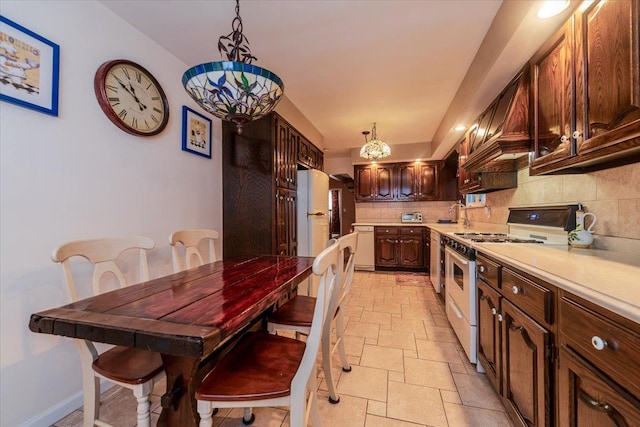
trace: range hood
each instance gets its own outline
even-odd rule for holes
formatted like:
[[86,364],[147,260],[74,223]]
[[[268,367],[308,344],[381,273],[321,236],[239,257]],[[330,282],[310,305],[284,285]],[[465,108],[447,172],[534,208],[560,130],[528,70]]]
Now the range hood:
[[529,88],[530,82],[529,67],[525,67],[494,100],[490,105],[480,116],[474,125],[476,127],[470,131],[469,152],[463,167],[469,172],[480,172],[487,169],[491,169],[490,162],[497,160],[514,159],[528,154],[531,149],[531,138],[529,128]]

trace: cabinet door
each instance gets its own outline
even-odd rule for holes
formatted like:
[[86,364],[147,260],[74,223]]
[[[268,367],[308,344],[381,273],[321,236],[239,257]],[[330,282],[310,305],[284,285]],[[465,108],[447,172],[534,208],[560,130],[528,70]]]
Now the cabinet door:
[[398,236],[394,235],[389,236],[376,236],[376,245],[375,249],[376,261],[374,265],[384,267],[397,267],[399,262],[398,245]]
[[285,149],[285,154],[284,158],[285,164],[284,166],[285,170],[286,187],[295,190],[297,187],[297,152],[299,141],[302,137],[293,129],[289,129],[289,137]]
[[377,200],[394,200],[394,189],[395,185],[394,178],[394,170],[392,166],[378,165],[375,169],[375,189],[374,198]]
[[423,254],[424,252],[423,239],[418,236],[399,236],[399,265],[402,267],[423,267],[424,263],[424,258]]
[[640,131],[640,66],[638,58],[638,13],[639,4],[638,0],[626,1],[607,1],[599,0],[593,2],[584,10],[579,10],[576,14],[576,74],[578,78],[577,102],[576,102],[578,129],[583,136],[578,139],[577,152],[582,156],[592,153],[599,156],[609,154],[615,149],[621,138],[628,139],[635,133],[635,147],[640,146],[638,135]]
[[277,189],[275,193],[275,224],[274,243],[275,247],[273,252],[278,255],[287,255],[289,250],[288,237],[289,227],[287,193],[283,190]]
[[438,164],[418,164],[417,183],[417,195],[416,200],[436,200],[438,197]]
[[417,185],[416,180],[416,164],[400,164],[397,168],[397,180],[396,199],[406,201],[413,200],[417,197],[416,189]]
[[287,243],[288,249],[287,254],[293,256],[297,256],[297,221],[296,210],[297,206],[296,199],[297,196],[295,191],[289,191],[285,199],[285,213],[287,224]]
[[498,393],[502,394],[501,374],[500,353],[501,349],[500,344],[501,339],[500,322],[498,321],[500,313],[500,295],[488,286],[482,280],[478,280],[478,323],[477,327],[478,339],[478,357],[486,372],[487,377],[493,385]]
[[571,18],[551,40],[536,55],[532,60],[534,127],[534,156],[531,166],[531,172],[536,173],[551,169],[553,164],[571,157],[575,154],[575,145],[572,136],[575,124],[574,115],[574,78],[572,67],[573,18]]
[[311,159],[310,154],[311,143],[304,138],[300,138],[298,146],[298,155],[297,157],[299,162],[303,164],[308,165]]
[[618,386],[570,349],[563,347],[560,352],[559,365],[559,426],[566,427],[629,427],[637,425],[640,419],[640,401],[635,397]]
[[275,127],[274,162],[274,183],[276,187],[281,187],[286,188],[289,183],[288,181],[289,177],[288,162],[289,128],[285,123],[277,119],[275,121]]
[[506,408],[517,425],[529,427],[551,426],[551,395],[550,372],[552,371],[550,354],[551,338],[549,332],[509,302],[503,298],[502,303],[503,322],[501,331],[503,342],[502,362],[503,366],[503,399]]
[[354,166],[355,184],[355,200],[360,202],[365,201],[373,201],[375,194],[375,168],[371,166]]

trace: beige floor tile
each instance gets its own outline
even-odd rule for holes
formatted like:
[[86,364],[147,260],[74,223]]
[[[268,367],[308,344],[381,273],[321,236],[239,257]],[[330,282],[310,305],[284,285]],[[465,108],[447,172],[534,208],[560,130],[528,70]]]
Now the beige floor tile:
[[450,342],[458,342],[457,337],[451,328],[452,327],[441,327],[426,325],[425,323],[425,328],[427,335],[428,339],[433,341]]
[[405,332],[425,334],[425,327],[423,321],[420,319],[393,318],[392,318],[391,322],[392,322],[391,326],[393,331]]
[[453,343],[425,340],[416,340],[416,345],[418,353],[418,358],[423,359],[444,362],[458,364],[462,364],[462,360],[460,358],[458,350]]
[[405,332],[380,330],[378,338],[378,346],[389,347],[411,350],[416,350],[415,337],[413,333]]
[[418,359],[404,358],[405,368],[405,382],[418,385],[453,391],[457,391],[456,386],[448,365],[445,363]]
[[348,304],[348,305],[343,306],[345,307],[340,309],[344,311],[344,315],[354,319],[355,320],[359,320],[361,316],[363,311],[363,307],[353,306]]
[[376,312],[381,312],[395,314],[402,314],[402,304],[398,303],[380,302],[376,301],[374,304],[373,311]]
[[504,411],[504,406],[498,398],[485,375],[466,375],[458,373],[452,373],[453,377],[459,394],[463,404],[471,406],[500,411]]
[[[253,425],[257,426],[272,427],[279,427],[283,425],[283,421],[288,417],[288,408],[257,407],[252,409],[255,416],[255,421]],[[245,427],[242,421],[243,417],[243,408],[234,408],[223,418],[218,415],[214,416],[214,420],[218,418],[222,419],[219,425],[221,427]]]
[[391,326],[391,314],[387,312],[380,312],[370,311],[364,310],[361,316],[360,321],[364,323],[375,323],[375,324]]
[[461,402],[460,396],[457,392],[445,390],[440,390],[440,392],[443,402],[453,403],[457,404],[462,405],[462,400]]
[[425,307],[418,307],[406,306],[402,305],[402,317],[406,319],[416,319],[423,320],[427,319],[432,320],[431,315],[429,308]]
[[444,405],[446,413],[450,426],[461,427],[510,427],[512,426],[505,414],[501,412],[461,405],[445,402]]
[[348,356],[351,355],[360,357],[362,353],[363,348],[365,339],[364,337],[355,336],[351,335],[352,336],[344,336],[343,339],[345,346],[345,350]]
[[352,370],[348,375],[342,376],[338,384],[338,393],[342,395],[344,394],[352,396],[386,402],[387,398],[387,371],[385,370],[368,367],[356,366],[352,366]]
[[467,370],[465,368],[462,364],[449,363],[449,367],[452,373],[460,373],[467,374]]
[[440,395],[439,390],[433,388],[404,383],[389,382],[389,398],[387,404],[387,417],[400,420],[426,425],[447,427],[448,425],[442,401]]
[[403,372],[395,371],[389,371],[388,373],[388,377],[389,381],[401,382],[405,382],[404,379],[404,370]]
[[382,417],[386,417],[386,403],[373,400],[368,400],[367,410],[367,414],[375,415],[378,416]]
[[340,402],[337,404],[331,404],[328,400],[328,393],[320,392],[318,396],[319,400],[318,404],[321,419],[324,427],[334,426],[357,427],[361,427],[365,425],[365,421],[368,403],[367,399],[352,396],[344,394],[340,394]]
[[411,423],[394,419],[386,418],[372,414],[368,414],[366,418],[366,422],[365,427],[424,427],[420,424]]
[[361,322],[357,321],[350,321],[345,330],[345,335],[355,336],[359,337],[370,338],[377,340],[379,331],[379,325],[374,323]]
[[376,346],[369,345],[365,345],[363,351],[360,363],[360,366],[366,366],[381,369],[403,372],[404,368],[403,361],[403,353],[401,349]]
[[385,304],[398,304],[408,306],[412,305],[411,304],[411,297],[407,295],[394,295],[390,296],[386,296],[382,302]]

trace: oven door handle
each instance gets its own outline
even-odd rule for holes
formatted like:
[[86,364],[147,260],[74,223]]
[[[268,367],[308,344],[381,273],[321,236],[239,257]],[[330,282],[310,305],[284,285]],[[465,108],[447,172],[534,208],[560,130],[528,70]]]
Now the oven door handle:
[[462,313],[455,303],[454,301],[450,301],[449,303],[451,307],[454,311],[456,315],[459,319],[462,319],[464,317]]
[[451,257],[455,258],[455,260],[463,265],[467,266],[468,265],[468,261],[467,260],[463,258],[454,251],[448,248],[446,248],[446,253],[450,255]]

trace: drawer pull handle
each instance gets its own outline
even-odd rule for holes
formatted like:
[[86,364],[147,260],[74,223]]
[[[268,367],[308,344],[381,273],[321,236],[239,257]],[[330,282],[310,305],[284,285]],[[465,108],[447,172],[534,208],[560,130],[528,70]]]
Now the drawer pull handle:
[[479,265],[479,270],[482,274],[483,273],[486,271],[485,267],[481,265],[480,267]]
[[514,285],[512,288],[513,295],[514,294],[519,294],[521,291],[521,289],[517,286]]
[[497,310],[496,308],[492,308],[491,311],[492,315],[496,316],[495,315],[497,314]]
[[487,300],[488,298],[488,296],[486,295],[482,295],[478,298],[480,298],[480,300]]
[[628,425],[620,413],[611,405],[605,402],[600,402],[595,399],[584,391],[585,390],[580,390],[579,396],[580,400],[591,407],[597,411],[606,413],[613,422],[616,427],[627,427]]
[[498,314],[498,315],[497,317],[499,322],[502,322],[503,321],[503,317],[502,314]]
[[597,336],[593,336],[591,340],[592,344],[595,349],[600,351],[604,349],[608,344],[607,341]]
[[515,332],[522,331],[524,329],[523,326],[516,326],[512,325],[511,324],[510,329]]

